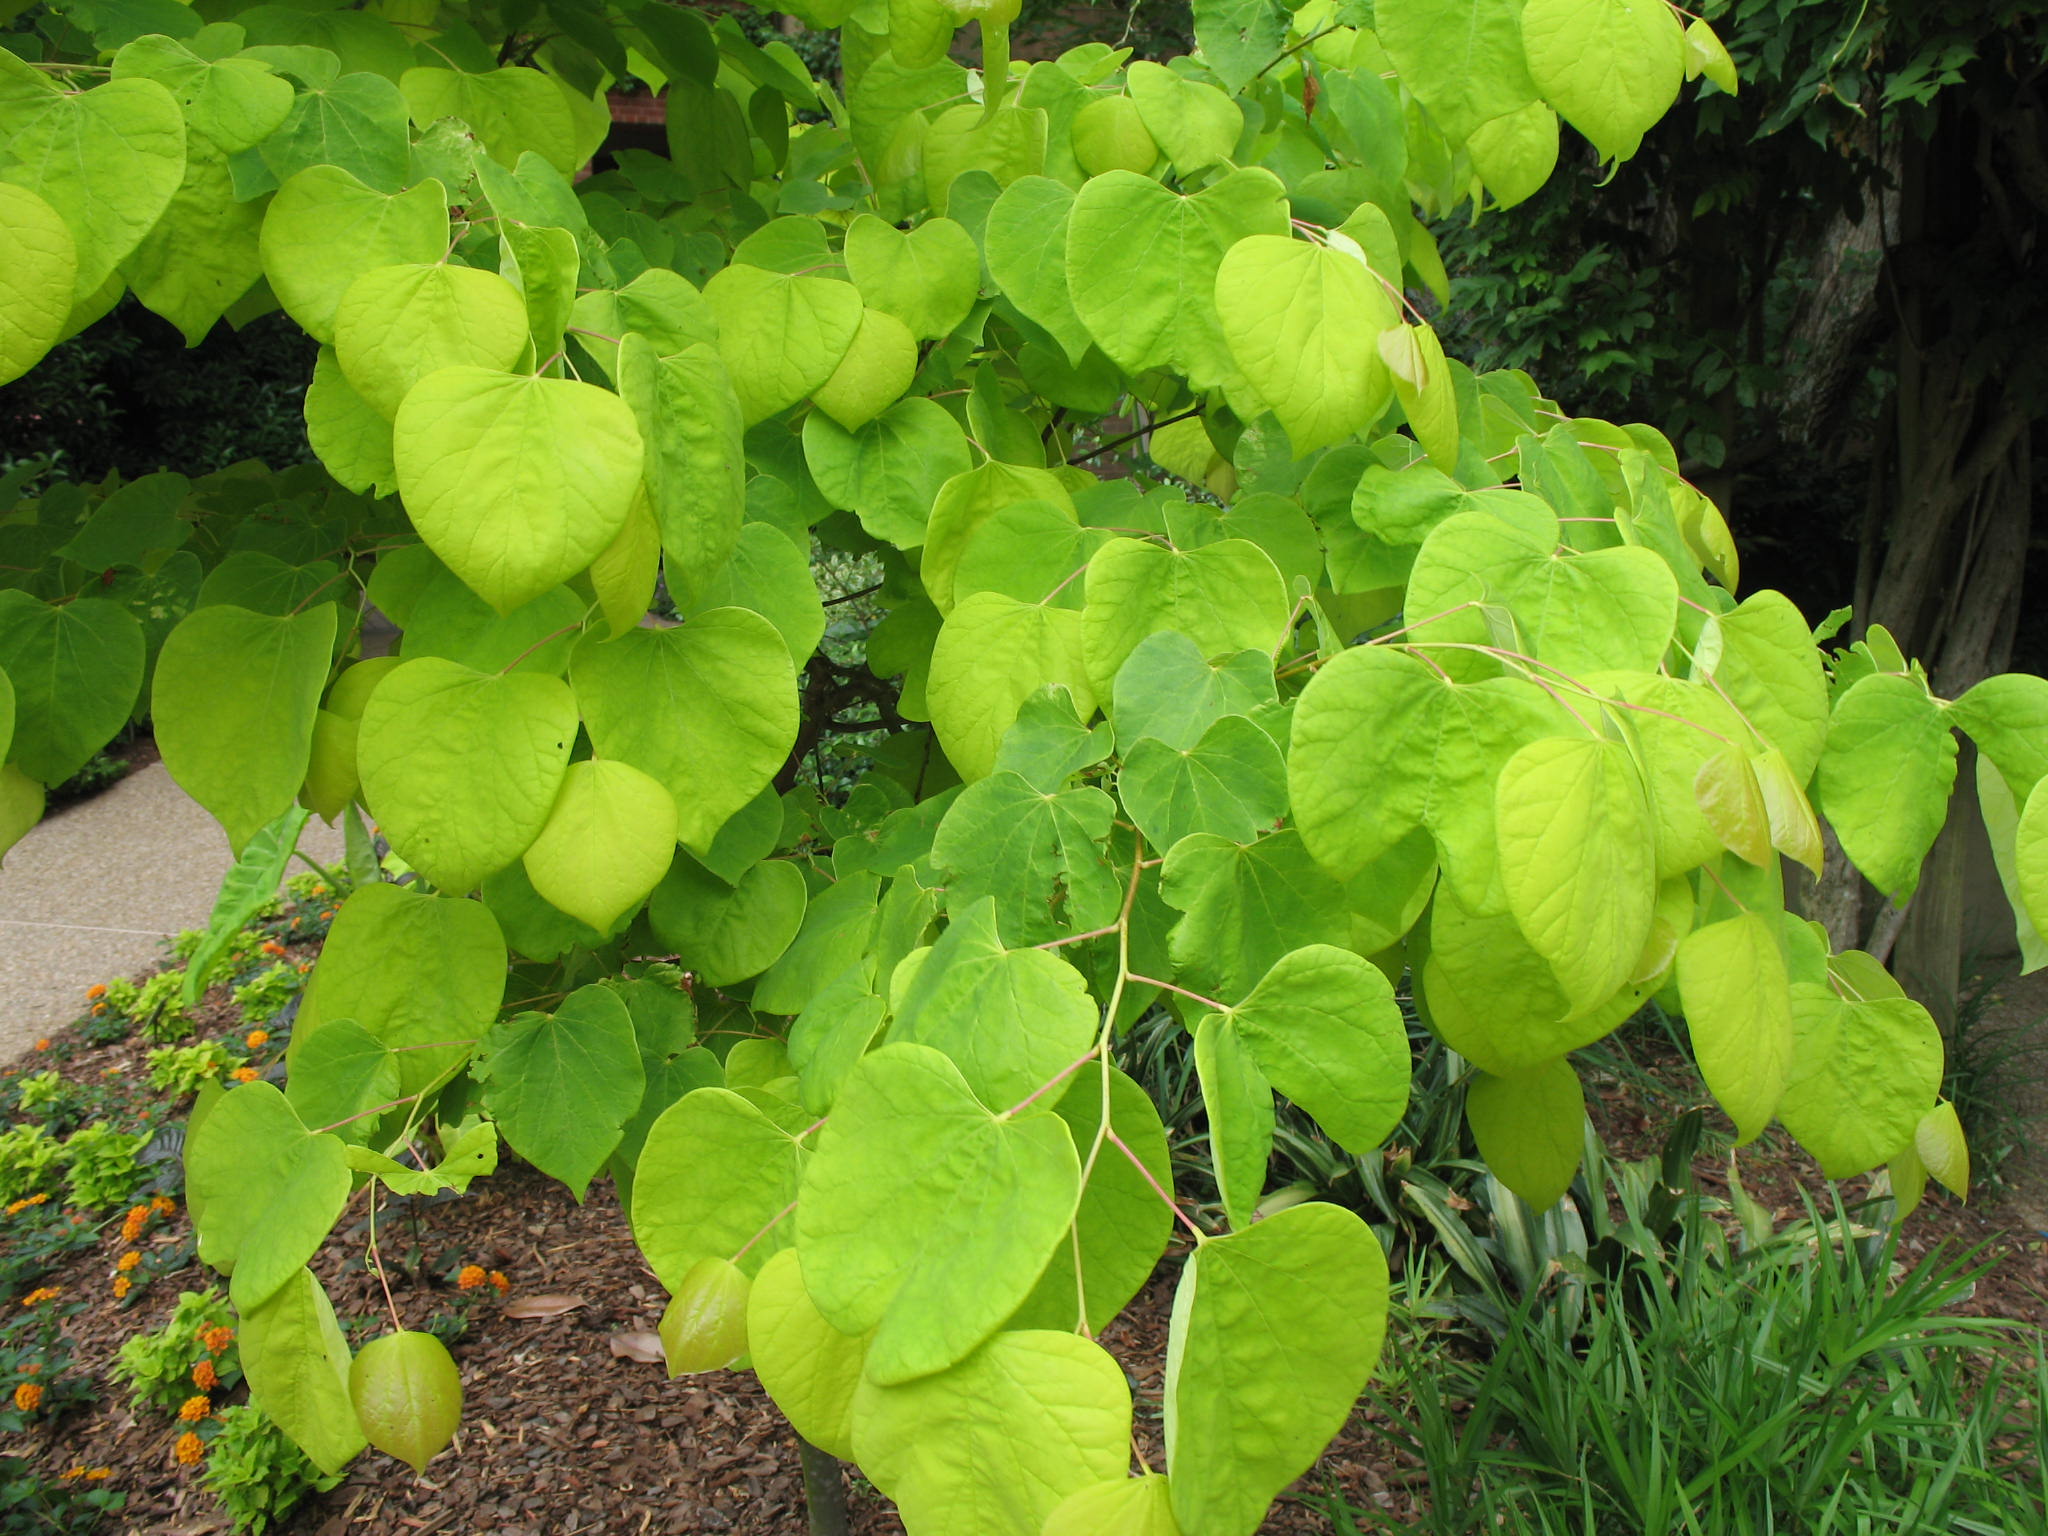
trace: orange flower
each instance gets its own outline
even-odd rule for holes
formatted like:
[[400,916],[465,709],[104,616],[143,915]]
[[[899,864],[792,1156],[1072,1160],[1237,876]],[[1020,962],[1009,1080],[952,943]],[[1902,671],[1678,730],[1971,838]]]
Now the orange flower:
[[299,964],[296,968],[298,972],[302,974],[309,973],[313,967],[311,962],[305,962]]
[[253,1050],[262,1048],[270,1041],[269,1031],[262,1029],[257,1029],[248,1033],[245,1039],[245,1043],[249,1049]]
[[25,1413],[32,1413],[38,1409],[43,1399],[44,1389],[38,1384],[31,1382],[24,1382],[16,1386],[13,1395],[13,1400],[17,1409]]
[[103,1467],[88,1469],[85,1474],[86,1480],[101,1481],[110,1478],[112,1473],[111,1467]]
[[284,955],[287,947],[274,940],[267,940],[261,946],[261,953],[275,957]]
[[181,1422],[194,1423],[210,1417],[212,1412],[210,1397],[206,1395],[195,1395],[184,1401],[179,1410],[178,1416]]
[[509,1279],[501,1272],[493,1270],[488,1277],[488,1281],[502,1296],[509,1293],[510,1285]]
[[107,1012],[107,1005],[104,1003],[97,1003],[93,1005],[91,1012],[95,1017],[102,1016]]
[[117,1261],[117,1269],[122,1272],[133,1270],[141,1261],[142,1256],[139,1251],[131,1250],[122,1254]]
[[190,1466],[200,1461],[205,1456],[205,1442],[195,1433],[188,1431],[179,1436],[174,1448],[174,1455],[178,1464]]
[[193,1366],[191,1374],[194,1385],[206,1392],[211,1392],[219,1383],[218,1374],[211,1359],[202,1359]]
[[117,1300],[124,1300],[133,1288],[133,1282],[127,1275],[119,1275],[114,1279],[112,1287],[113,1293]]
[[45,1037],[37,1040],[34,1044],[34,1049],[39,1052],[51,1050],[53,1042],[49,1038]]
[[489,1282],[487,1272],[479,1265],[471,1264],[463,1267],[458,1274],[458,1287],[463,1290],[473,1290]]
[[323,921],[331,921],[336,915],[336,911],[333,909],[322,910],[320,916]]
[[201,1342],[210,1353],[217,1356],[222,1353],[234,1342],[234,1329],[220,1325],[216,1325],[201,1330],[198,1336]]
[[104,984],[93,984],[86,989],[85,995],[88,1000],[96,1000],[106,997],[109,988]]
[[21,1304],[24,1308],[34,1306],[42,1302],[56,1299],[60,1294],[60,1290],[55,1287],[40,1287],[33,1290],[24,1297]]
[[177,1207],[175,1200],[167,1196],[159,1195],[150,1200],[150,1209],[159,1214],[168,1216],[176,1213]]
[[138,1240],[147,1223],[150,1212],[149,1205],[139,1205],[126,1212],[123,1219],[122,1234],[124,1242],[132,1244]]
[[7,1215],[19,1214],[22,1210],[46,1203],[49,1198],[47,1192],[43,1192],[11,1202],[6,1208]]
[[235,1082],[246,1083],[257,1080],[261,1074],[256,1068],[245,1066],[234,1070],[230,1075]]
[[82,1479],[87,1475],[87,1469],[81,1464],[72,1467],[60,1475],[62,1480],[71,1481]]

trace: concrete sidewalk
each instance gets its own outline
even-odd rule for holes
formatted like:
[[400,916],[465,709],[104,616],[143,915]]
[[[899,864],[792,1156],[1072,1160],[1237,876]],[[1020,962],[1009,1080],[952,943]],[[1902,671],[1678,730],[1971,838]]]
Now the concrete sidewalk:
[[[221,881],[233,862],[224,833],[212,817],[179,789],[160,762],[133,772],[101,795],[47,819],[7,853],[0,875],[0,1061],[84,1012],[86,986],[141,970],[164,957],[163,939],[207,922]],[[313,819],[299,844],[312,858],[329,865],[343,857],[341,830]],[[293,873],[307,867],[294,859]]]

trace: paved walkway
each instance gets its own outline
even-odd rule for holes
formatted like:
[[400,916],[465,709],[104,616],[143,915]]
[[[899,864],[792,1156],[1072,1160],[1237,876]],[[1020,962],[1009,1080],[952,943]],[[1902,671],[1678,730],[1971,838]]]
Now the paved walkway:
[[[0,1060],[8,1059],[39,1037],[80,1015],[86,986],[143,969],[163,957],[162,940],[184,929],[205,926],[222,878],[233,863],[225,835],[211,816],[182,792],[159,762],[136,771],[100,795],[49,818],[8,851],[0,871]],[[324,864],[342,858],[342,833],[314,818],[301,839],[301,849]]]

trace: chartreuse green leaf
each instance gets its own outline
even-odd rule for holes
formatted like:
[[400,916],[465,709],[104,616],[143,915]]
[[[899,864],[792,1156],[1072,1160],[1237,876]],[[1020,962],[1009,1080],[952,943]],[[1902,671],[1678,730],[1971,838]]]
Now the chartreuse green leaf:
[[1818,652],[1811,641],[1809,628],[1793,604],[1780,593],[1760,590],[1730,612],[1707,620],[1695,651],[1694,680],[1709,678],[1747,725],[1784,753],[1794,780],[1802,785],[1810,780],[1824,750],[1829,715],[1827,686]]
[[0,351],[0,384],[8,383],[28,372],[62,335],[74,301],[77,253],[71,232],[56,209],[30,189],[0,182]]
[[350,1350],[328,1296],[317,1279],[302,1266],[263,1305],[241,1312],[237,1342],[252,1401],[325,1473],[338,1474],[367,1444],[350,1395]]
[[287,1104],[304,1125],[321,1129],[331,1128],[342,1142],[359,1144],[367,1140],[377,1121],[368,1113],[395,1101],[401,1094],[400,1060],[381,1040],[350,1018],[328,1020],[295,1056],[285,1089]]
[[1090,785],[1042,792],[1014,771],[1000,770],[968,786],[947,810],[931,846],[932,863],[947,875],[948,909],[959,914],[986,895],[995,902],[995,921],[1011,943],[1034,944],[1065,933],[1106,927],[1115,921],[1124,890],[1102,852],[1115,815],[1114,801]]
[[1944,1056],[1940,1032],[1925,1007],[1904,997],[1843,998],[1832,987],[1802,982],[1791,985],[1793,1056],[1778,1111],[1786,1127],[1832,1179],[1847,1178],[1881,1166],[1913,1138],[1915,1128],[1936,1100],[1943,1076]]
[[1451,1047],[1490,1073],[1514,1077],[1605,1035],[1636,1011],[1648,993],[1633,982],[1587,1013],[1576,1013],[1548,962],[1530,947],[1513,918],[1505,914],[1480,916],[1467,909],[1447,882],[1437,883],[1427,929],[1427,945],[1418,974],[1418,1000],[1436,1031]]
[[1076,610],[1083,608],[1084,594],[1081,577],[1094,553],[1113,536],[1107,530],[1079,526],[1065,508],[1051,502],[1024,501],[1001,508],[984,521],[969,538],[951,574],[955,602],[981,591],[995,591],[1021,601],[1051,604]]
[[307,773],[315,715],[333,651],[336,605],[324,602],[293,617],[278,618],[227,605],[201,608],[184,618],[165,641],[155,671],[151,707],[165,764],[175,780],[220,821],[237,855],[253,835],[290,806]]
[[255,148],[260,165],[237,161],[238,181],[245,175],[260,190],[287,180],[307,169],[327,163],[346,170],[380,191],[396,193],[410,176],[411,168],[404,99],[395,83],[382,75],[359,69],[299,91],[283,124]]
[[[1110,1126],[1129,1153],[1105,1141],[1087,1178],[1070,1241],[1056,1252],[1031,1296],[1006,1324],[1006,1328],[1073,1328],[1080,1320],[1084,1295],[1087,1326],[1099,1335],[1146,1283],[1163,1253],[1175,1219],[1168,1203],[1173,1183],[1166,1133],[1148,1093],[1113,1066],[1106,1071]],[[1094,1147],[1102,1121],[1105,1071],[1093,1061],[1076,1074],[1058,1104],[1058,1114],[1068,1122],[1077,1151]]]
[[478,902],[426,895],[395,884],[359,886],[344,902],[330,930],[301,1003],[287,1060],[295,1065],[321,1027],[332,1020],[352,1019],[399,1054],[403,1093],[417,1093],[470,1055],[469,1048],[495,1017],[504,993],[507,957],[503,938],[488,909]]
[[722,359],[715,347],[696,342],[669,356],[660,356],[644,337],[628,334],[619,349],[618,391],[631,408],[646,450],[644,469],[646,492],[659,531],[669,589],[680,600],[694,600],[731,557],[743,522],[745,466],[740,405]]
[[230,1278],[236,1307],[245,1314],[273,1297],[316,1254],[348,1198],[350,1182],[343,1142],[336,1136],[309,1132],[274,1085],[255,1081],[227,1092],[193,1131],[186,1153],[188,1199],[207,1221],[200,1242],[200,1258]]
[[1388,1284],[1385,1256],[1369,1228],[1348,1210],[1313,1202],[1282,1209],[1243,1231],[1202,1243],[1189,1258],[1177,1290],[1164,1391],[1165,1430],[1173,1509],[1182,1531],[1211,1536],[1252,1536],[1276,1495],[1310,1466],[1346,1420],[1378,1359],[1385,1330]]
[[1088,673],[1097,697],[1108,693],[1123,663],[1147,635],[1171,628],[1192,638],[1205,657],[1222,657],[1251,649],[1276,653],[1287,631],[1293,608],[1277,568],[1264,550],[1246,540],[1231,539],[1183,552],[1146,541],[1119,537],[1104,545],[1088,563],[1083,632]]
[[704,585],[696,598],[681,608],[684,617],[693,621],[718,608],[744,608],[765,617],[776,630],[792,662],[800,665],[810,657],[824,634],[826,618],[806,549],[797,539],[768,521],[753,521],[743,526],[728,563]]
[[1754,912],[1748,912],[1696,929],[1681,942],[1677,962],[1678,984],[1694,1051],[1707,1087],[1735,1123],[1738,1145],[1756,1139],[1777,1110],[1793,1068],[1795,1041],[1791,992],[1785,957],[1768,921]]
[[14,691],[13,767],[42,784],[58,784],[71,777],[122,727],[133,710],[144,677],[145,649],[143,630],[133,615],[113,602],[89,597],[52,605],[16,588],[0,591],[0,670],[7,674]]
[[947,1370],[989,1337],[1029,1294],[1073,1219],[1080,1197],[1079,1164],[1068,1125],[1042,1103],[1015,1114],[994,1112],[977,1100],[953,1062],[925,1045],[892,1043],[865,1057],[843,1086],[804,1177],[796,1220],[807,1288],[824,1316],[844,1332],[876,1330],[866,1365],[869,1380],[889,1386]]
[[426,1464],[450,1444],[460,1423],[463,1396],[459,1372],[445,1345],[435,1334],[406,1330],[382,1335],[369,1342],[350,1364],[349,1395],[366,1438],[373,1447],[411,1465],[416,1474],[423,1474]]
[[949,218],[935,218],[906,233],[871,215],[861,215],[847,229],[844,253],[847,271],[866,304],[895,318],[919,341],[947,336],[962,323],[978,296],[982,257],[965,227]]
[[1149,1472],[1141,1475],[1099,1483],[1068,1496],[1047,1519],[1040,1536],[1181,1536],[1173,1514],[1169,1478]]
[[[1215,302],[1231,354],[1250,387],[1279,420],[1297,457],[1337,443],[1370,426],[1386,408],[1393,384],[1378,352],[1359,343],[1397,324],[1395,304],[1362,262],[1336,249],[1276,235],[1253,235],[1228,248],[1217,271]],[[1214,90],[1189,83],[1189,90]]]
[[941,614],[949,614],[955,605],[954,574],[961,558],[976,534],[1000,511],[1021,502],[1043,502],[1072,518],[1073,505],[1066,485],[1050,471],[991,460],[942,484],[931,509],[920,566],[921,580]]
[[28,777],[13,763],[0,765],[0,856],[17,843],[41,820],[45,802],[44,786]]
[[923,543],[927,518],[942,485],[970,468],[966,436],[945,409],[929,399],[915,396],[900,401],[851,433],[820,411],[807,415],[802,433],[806,463],[820,490],[832,504],[854,512],[870,535],[909,550]]
[[625,524],[609,546],[593,560],[587,577],[604,616],[612,639],[636,627],[648,613],[657,585],[661,560],[660,534],[644,494],[635,496]]
[[1208,1130],[1209,1152],[1220,1199],[1233,1230],[1248,1229],[1264,1190],[1276,1124],[1272,1084],[1264,1075],[1242,1036],[1231,1027],[1227,1014],[1209,1014],[1200,1019],[1194,1035],[1194,1058]]
[[[1716,822],[1709,819],[1701,799],[1701,776],[1711,758],[1728,755],[1707,781],[1717,795],[1747,768],[1743,727],[1731,709],[1709,687],[1655,674],[1631,674],[1602,679],[1581,679],[1630,707],[1617,712],[1631,731],[1644,772],[1655,829],[1657,871],[1661,880],[1682,873],[1710,860],[1725,844]],[[1747,825],[1751,819],[1748,810],[1736,808],[1734,825]],[[1768,847],[1767,817],[1760,827],[1764,848]],[[1756,809],[1763,818],[1759,790]]]
[[752,865],[731,885],[686,854],[676,859],[650,899],[648,916],[657,936],[678,956],[679,963],[710,986],[726,986],[763,972],[787,949],[801,927],[806,905],[806,885],[795,863],[770,859]]
[[2017,864],[2017,832],[2020,808],[2015,804],[2008,782],[1988,755],[1979,755],[1976,770],[1978,800],[1996,868],[2014,917],[2023,975],[2048,964],[2048,944],[2034,924],[2018,881]]
[[82,300],[101,287],[155,225],[179,187],[185,168],[186,130],[175,96],[157,80],[138,78],[112,80],[88,90],[60,90],[25,62],[9,54],[0,65],[0,181],[25,189],[55,210],[70,231],[75,251],[74,294]]
[[[990,272],[1006,297],[1019,311],[1054,338],[1070,363],[1078,365],[1092,345],[1092,337],[1075,310],[1068,283],[1065,246],[1074,192],[1051,177],[1031,176],[1011,183],[990,209],[985,234],[985,249]],[[1074,122],[1078,144],[1082,117],[1106,102],[1096,102],[1084,107]],[[1105,98],[1111,105],[1126,98]]]
[[1100,1345],[1069,1332],[1029,1330],[1000,1333],[951,1369],[904,1384],[887,1384],[871,1368],[856,1392],[852,1410],[855,1455],[862,1470],[899,1508],[908,1529],[996,1536],[1039,1536],[1052,1512],[1069,1494],[1123,1474],[1129,1458],[1131,1395],[1121,1367]]
[[292,176],[273,197],[264,216],[259,245],[264,274],[287,313],[318,341],[333,342],[336,313],[344,294],[359,277],[388,267],[416,267],[437,262],[448,248],[448,198],[440,183],[428,180],[395,195],[372,188],[338,165],[315,165]]
[[1438,337],[1428,324],[1392,325],[1380,332],[1377,349],[1392,374],[1393,386],[1414,435],[1436,467],[1447,472],[1456,466],[1461,439],[1455,387]]
[[966,598],[946,617],[932,652],[926,695],[933,727],[953,769],[970,782],[993,772],[1000,746],[1024,702],[1044,686],[1065,686],[1083,719],[1093,714],[1096,695],[1083,654],[1083,616],[1069,609],[1019,601],[995,592],[980,592]]
[[747,1327],[752,1367],[784,1416],[805,1440],[843,1461],[853,1458],[853,1401],[862,1378],[866,1339],[847,1335],[832,1327],[817,1310],[805,1289],[800,1261],[794,1249],[782,1249],[760,1267],[747,1298]]
[[784,1220],[796,1198],[804,1154],[791,1128],[780,1126],[749,1099],[724,1088],[701,1088],[682,1097],[650,1129],[635,1172],[631,1212],[635,1241],[663,1284],[674,1292],[694,1265],[707,1256],[727,1258],[751,1275],[793,1239],[791,1224]]
[[930,123],[922,142],[922,167],[926,202],[934,208],[947,207],[952,184],[968,171],[986,172],[1000,187],[1045,170],[1049,118],[1043,109],[1004,107],[989,115],[979,104],[952,107]]
[[1959,1117],[1953,1103],[1943,1100],[1921,1118],[1914,1132],[1913,1147],[1925,1170],[1961,1199],[1968,1200],[1969,1151]]
[[1170,934],[1170,951],[1175,965],[1190,986],[1225,1003],[1243,998],[1281,956],[1303,944],[1343,944],[1349,932],[1341,888],[1312,858],[1293,831],[1277,832],[1245,847],[1205,833],[1185,838],[1168,852],[1160,890],[1165,903],[1184,914]]
[[443,889],[466,893],[525,853],[545,824],[565,774],[578,729],[575,698],[557,678],[528,673],[486,674],[438,657],[406,661],[380,682],[364,711],[356,752],[366,803],[398,855]]
[[391,419],[413,386],[439,369],[458,366],[492,370],[513,369],[528,345],[525,309],[518,289],[495,273],[437,262],[381,267],[358,276],[341,297],[334,312],[334,344],[337,361],[350,385],[380,414]]
[[855,336],[830,378],[813,393],[813,404],[849,432],[858,430],[896,401],[910,385],[917,370],[918,348],[913,333],[896,317],[876,308],[865,309]]
[[1560,1057],[1509,1077],[1480,1072],[1467,1085],[1465,1113],[1482,1158],[1500,1181],[1538,1212],[1548,1211],[1566,1192],[1583,1158],[1585,1110],[1581,1081],[1568,1060]]
[[720,350],[747,426],[766,419],[811,394],[830,379],[851,346],[860,327],[864,307],[859,293],[849,284],[820,276],[790,276],[743,264],[721,268],[706,286],[703,294],[718,322]]
[[1520,17],[1529,77],[1551,106],[1591,141],[1604,159],[1630,159],[1645,133],[1671,108],[1685,76],[1685,33],[1676,13],[1668,7],[1631,0],[1529,0]]
[[1196,642],[1177,630],[1161,630],[1138,642],[1118,670],[1113,684],[1113,714],[1118,741],[1126,753],[1148,736],[1180,752],[1192,748],[1217,721],[1231,715],[1251,715],[1276,701],[1272,656],[1256,649],[1208,660]]
[[745,1274],[729,1261],[715,1256],[699,1260],[685,1276],[661,1318],[659,1333],[669,1377],[727,1368],[747,1353],[747,1312],[750,1283]]
[[1302,840],[1320,863],[1340,880],[1349,880],[1423,824],[1436,836],[1445,873],[1468,906],[1486,912],[1507,909],[1499,879],[1493,786],[1510,757],[1530,742],[1577,731],[1571,716],[1536,684],[1517,678],[1494,678],[1471,684],[1453,683],[1415,656],[1386,646],[1362,646],[1344,652],[1320,669],[1295,706],[1289,763],[1290,799]]
[[443,368],[409,391],[394,423],[394,458],[406,511],[435,555],[502,615],[529,602],[585,568],[610,545],[625,523],[642,478],[642,442],[631,411],[615,394],[581,382],[511,374],[468,366]]
[[855,964],[815,994],[790,1026],[789,1051],[805,1106],[818,1114],[828,1111],[842,1083],[881,1031],[887,1007],[873,990],[864,967]]
[[997,929],[995,900],[986,897],[967,906],[951,893],[953,917],[895,1006],[889,1041],[922,1044],[945,1054],[978,1099],[1004,1107],[1026,1099],[1073,1064],[1094,1043],[1099,1013],[1082,974],[1052,951],[1005,948]]
[[1117,790],[1128,814],[1154,848],[1170,848],[1184,836],[1209,832],[1236,843],[1249,843],[1263,831],[1270,830],[1287,810],[1285,759],[1267,732],[1241,714],[1219,718],[1191,748],[1177,750],[1155,739],[1140,739],[1126,750]]
[[1139,60],[1127,67],[1127,86],[1145,130],[1171,161],[1174,174],[1184,181],[1232,156],[1244,127],[1244,118],[1231,98],[1217,87],[1187,78],[1160,64]]
[[1287,235],[1288,207],[1281,182],[1266,169],[1237,169],[1191,197],[1181,197],[1144,176],[1123,170],[1091,178],[1078,194],[1069,217],[1065,261],[1069,294],[1077,314],[1103,352],[1129,374],[1163,367],[1181,374],[1199,391],[1226,385],[1239,378],[1215,303],[1217,271],[1227,249],[1253,235]]
[[672,793],[659,781],[625,761],[594,758],[570,767],[546,822],[524,855],[524,868],[537,893],[553,905],[602,932],[646,898],[667,871],[676,853],[677,807]]
[[317,356],[312,379],[305,394],[304,411],[308,441],[330,474],[350,490],[377,495],[392,494],[397,488],[390,421],[367,403],[341,371],[331,346],[323,346]]
[[484,1038],[472,1073],[483,1086],[483,1103],[515,1151],[568,1186],[579,1202],[619,1140],[623,1126],[639,1104],[645,1083],[632,1020],[618,993],[607,987],[592,984],[569,994],[554,1014],[523,1012],[494,1026]]
[[1409,1055],[1406,1026],[1387,978],[1372,964],[1349,950],[1313,943],[1283,955],[1234,1009],[1224,1016],[1272,1086],[1310,1114],[1333,1140],[1350,1152],[1364,1153],[1379,1145],[1400,1121],[1408,1103]]
[[406,70],[399,82],[412,122],[423,128],[442,118],[457,118],[473,130],[492,158],[507,167],[516,167],[522,153],[536,153],[564,175],[573,174],[586,156],[578,155],[578,130],[567,96],[552,79],[535,69],[511,67],[475,74],[431,67]]
[[1517,110],[1481,123],[1470,135],[1467,145],[1474,169],[1499,208],[1506,209],[1524,202],[1549,181],[1559,156],[1558,116],[1541,102],[1531,101]]
[[1854,865],[1886,895],[1903,902],[1916,887],[1921,866],[1945,820],[1956,769],[1957,745],[1941,706],[1917,677],[1873,673],[1854,682],[1836,701],[1818,771],[1819,804]]
[[1521,6],[1510,0],[1388,0],[1383,13],[1375,9],[1375,32],[1398,70],[1402,86],[1414,94],[1453,145],[1468,139],[1481,124],[1519,110],[1536,99],[1538,93],[1528,74],[1521,28]]
[[2017,887],[2020,905],[2037,933],[2048,933],[2048,795],[2037,784],[2022,808],[2014,831],[2013,884]]
[[678,836],[694,853],[707,854],[720,828],[768,784],[790,751],[797,729],[796,683],[788,651],[773,626],[758,614],[735,607],[700,612],[678,628],[633,630],[613,640],[586,639],[575,651],[571,678],[596,751],[653,775],[675,797]]
[[1699,765],[1694,781],[1694,801],[1706,829],[1726,848],[1759,869],[1774,862],[1768,806],[1756,771],[1756,762],[1737,746],[1714,752]]
[[2026,674],[2007,674],[1984,679],[1947,707],[1950,724],[1961,727],[2004,777],[2014,800],[2023,805],[2037,782],[2048,773],[2048,679]]
[[1657,889],[1653,823],[1639,774],[1627,750],[1615,742],[1584,736],[1547,738],[1522,747],[1502,768],[1495,793],[1500,869],[1510,911],[1528,942],[1550,965],[1575,1013],[1595,1009],[1628,980],[1649,936]]
[[880,880],[874,873],[864,871],[844,876],[812,897],[799,938],[755,985],[751,1003],[758,1011],[795,1016],[809,1006],[826,985],[842,975],[868,953],[878,918]]

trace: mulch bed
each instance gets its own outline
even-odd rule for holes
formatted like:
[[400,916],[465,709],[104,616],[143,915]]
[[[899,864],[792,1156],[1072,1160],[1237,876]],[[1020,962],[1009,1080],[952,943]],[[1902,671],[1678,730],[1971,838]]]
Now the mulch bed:
[[[703,1532],[782,1533],[806,1531],[798,1444],[751,1373],[717,1373],[669,1382],[661,1366],[631,1357],[632,1337],[654,1332],[666,1296],[636,1250],[610,1183],[593,1185],[586,1204],[505,1153],[506,1165],[465,1197],[387,1203],[379,1233],[395,1306],[408,1328],[456,1313],[469,1323],[454,1347],[468,1398],[455,1450],[419,1477],[386,1455],[366,1452],[334,1491],[309,1499],[279,1530],[295,1536],[496,1532],[511,1536]],[[52,1476],[76,1465],[107,1466],[129,1503],[103,1530],[189,1536],[229,1529],[215,1501],[171,1455],[180,1426],[150,1409],[137,1418],[105,1370],[122,1340],[165,1321],[181,1289],[198,1289],[214,1277],[189,1261],[190,1231],[182,1210],[152,1232],[154,1280],[122,1307],[109,1291],[122,1243],[117,1215],[99,1242],[45,1280],[71,1297],[97,1298],[69,1324],[76,1367],[99,1378],[99,1398],[12,1447]],[[1905,1244],[1915,1254],[1947,1241],[1977,1248],[1993,1263],[1968,1309],[2038,1324],[2048,1317],[2048,1242],[2007,1216],[1931,1193]],[[1631,1047],[1643,1077],[1595,1084],[1590,1107],[1617,1157],[1654,1154],[1673,1109],[1699,1094],[1689,1066],[1670,1046],[1639,1034]],[[1164,1466],[1159,1403],[1172,1294],[1181,1256],[1173,1252],[1104,1340],[1134,1382],[1139,1453],[1154,1467]],[[1334,1493],[1398,1519],[1412,1515],[1415,1474],[1362,1407],[1296,1492]],[[389,1326],[380,1287],[365,1265],[360,1204],[316,1264],[344,1323],[359,1319],[370,1334]],[[1744,1187],[1785,1221],[1803,1214],[1799,1191],[1825,1191],[1817,1169],[1776,1132],[1742,1157]],[[141,1039],[94,1047],[60,1036],[57,1050],[18,1059],[14,1072],[57,1066],[75,1082],[130,1089],[144,1103]],[[867,1536],[902,1530],[888,1503],[848,1468],[853,1530]],[[1289,1497],[1261,1529],[1282,1536],[1332,1531],[1329,1517]],[[238,1029],[232,1005],[216,993],[200,1009],[197,1038]],[[453,1277],[469,1263],[505,1274],[511,1291],[459,1290]],[[577,1304],[539,1319],[511,1316],[514,1302],[571,1297]],[[1726,1156],[1702,1156],[1697,1171],[1709,1191],[1725,1191]]]

